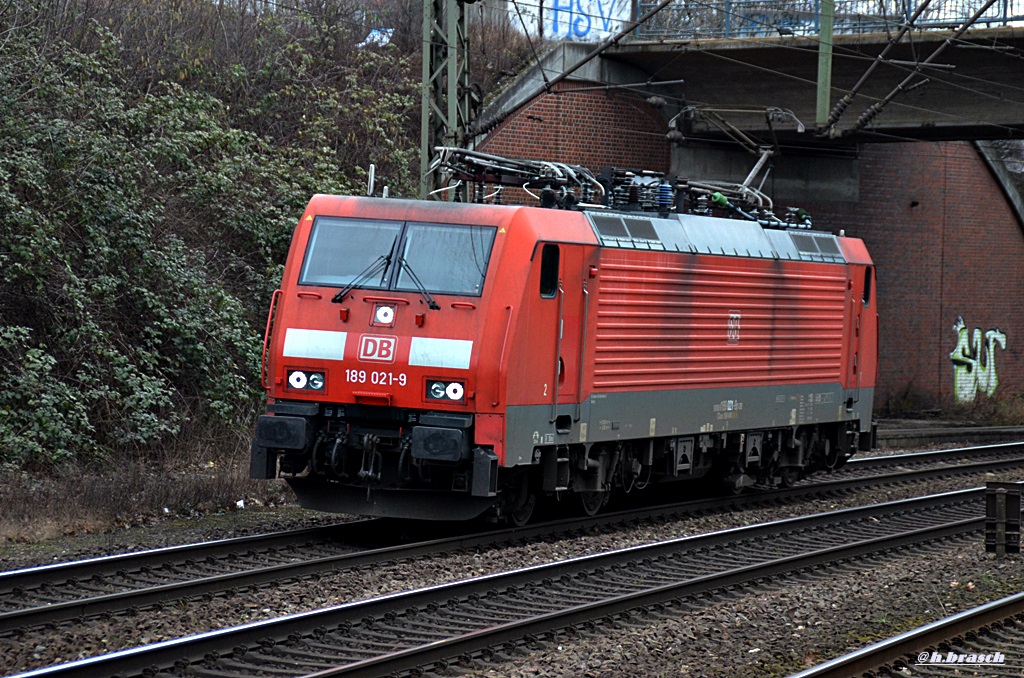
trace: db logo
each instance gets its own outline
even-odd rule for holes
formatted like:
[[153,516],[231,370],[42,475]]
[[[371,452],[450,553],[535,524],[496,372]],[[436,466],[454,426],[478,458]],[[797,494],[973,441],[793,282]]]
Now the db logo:
[[368,361],[390,363],[394,363],[397,344],[397,338],[371,335],[362,335],[360,339],[358,358],[361,361]]

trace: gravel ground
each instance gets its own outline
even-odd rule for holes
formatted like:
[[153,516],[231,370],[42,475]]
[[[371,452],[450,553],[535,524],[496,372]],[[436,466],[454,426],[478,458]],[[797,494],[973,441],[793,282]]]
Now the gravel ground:
[[[984,554],[980,537],[922,556],[887,559],[813,578],[803,577],[656,621],[600,630],[584,638],[567,638],[502,663],[465,667],[472,676],[616,676],[641,675],[732,676],[784,676],[809,665],[968,607],[1021,590],[1024,576],[1018,557],[996,560]],[[0,639],[0,671],[7,674],[95,654],[270,617],[491,572],[640,543],[811,513],[981,485],[994,477],[981,475],[895,487],[880,488],[786,507],[765,508],[683,520],[619,532],[432,558],[263,589],[257,596],[246,594],[167,607],[155,614],[143,612],[130,619],[69,625],[19,638]],[[253,532],[338,521],[295,509],[286,511],[244,511],[95,537],[0,550],[0,565],[4,568]]]
[[565,637],[526,657],[475,669],[468,675],[513,677],[556,676],[632,676],[747,677],[786,676],[819,662],[976,605],[1020,590],[1023,581],[1020,558],[996,560],[981,554],[977,544],[967,542],[955,547],[938,549],[924,557],[879,559],[866,566],[831,572],[814,578],[788,579],[768,589],[744,594],[660,620],[602,630],[598,635],[577,639]]

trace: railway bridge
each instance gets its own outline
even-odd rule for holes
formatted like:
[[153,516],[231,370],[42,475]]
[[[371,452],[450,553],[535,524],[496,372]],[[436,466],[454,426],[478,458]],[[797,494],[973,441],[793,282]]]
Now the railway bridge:
[[[606,22],[607,29],[583,33],[604,40],[597,44],[564,40],[486,110],[477,127],[484,130],[521,102],[567,77],[613,86],[645,89],[663,98],[688,138],[721,138],[721,129],[702,114],[714,110],[739,129],[796,145],[825,146],[891,140],[994,139],[1024,135],[1024,0],[963,3],[925,1],[915,9],[903,0],[874,3],[840,0],[833,13],[831,34],[824,35],[820,24],[821,0],[721,0],[711,3],[682,0],[641,1],[636,12],[651,16],[645,20]],[[616,0],[573,0],[568,11],[552,0],[553,7],[540,17],[540,30],[558,36],[557,25],[566,24],[565,33],[574,37],[582,16],[588,25],[601,23],[587,11],[604,13],[605,2],[615,8]],[[820,105],[836,116],[822,120]],[[777,109],[777,115],[766,118],[765,109]]]

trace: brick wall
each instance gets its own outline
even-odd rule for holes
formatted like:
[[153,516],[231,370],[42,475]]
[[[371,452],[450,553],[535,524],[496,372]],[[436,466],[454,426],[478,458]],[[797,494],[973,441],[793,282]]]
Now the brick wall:
[[[814,202],[809,195],[800,205],[813,213],[816,227],[864,238],[877,266],[880,345],[878,407],[893,409],[947,406],[955,399],[954,364],[949,356],[958,346],[954,323],[962,316],[973,345],[973,330],[980,329],[983,342],[987,331],[997,329],[1006,335],[1006,348],[994,348],[998,396],[1024,392],[1024,233],[995,179],[971,143],[866,144],[861,150],[859,199],[857,203]],[[565,85],[557,93],[540,96],[492,131],[480,150],[505,156],[547,159],[583,165],[595,170],[610,166],[668,171],[670,159],[664,117],[636,95],[619,91],[572,91],[573,85]],[[978,392],[977,402],[988,397]]]
[[[962,317],[973,346],[974,329],[980,329],[983,344],[986,331],[998,329],[1006,335],[1006,347],[993,349],[998,385],[996,396],[1024,392],[1024,232],[998,184],[973,145],[966,142],[879,144],[862,147],[858,203],[803,203],[814,215],[817,228],[840,229],[864,239],[877,265],[880,323],[879,406],[892,408],[946,406],[955,399],[954,365],[950,355],[957,347],[958,335],[953,324]],[[988,396],[978,391],[975,402],[984,401]],[[987,360],[987,347],[982,348],[980,360]]]
[[669,168],[670,154],[666,140],[667,122],[661,112],[646,103],[640,96],[621,90],[600,90],[578,91],[585,84],[559,83],[553,93],[539,96],[497,127],[480,146],[481,151],[503,156],[557,161],[584,166],[596,172],[610,166],[667,172]]

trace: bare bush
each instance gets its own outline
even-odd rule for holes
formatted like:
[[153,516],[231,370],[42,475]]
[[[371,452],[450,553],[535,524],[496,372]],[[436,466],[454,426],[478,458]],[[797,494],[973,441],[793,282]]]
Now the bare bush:
[[540,49],[538,44],[531,45],[530,38],[514,26],[506,15],[491,12],[481,3],[467,6],[468,17],[470,82],[484,93],[493,93],[502,81],[513,77],[534,58],[534,49]]

